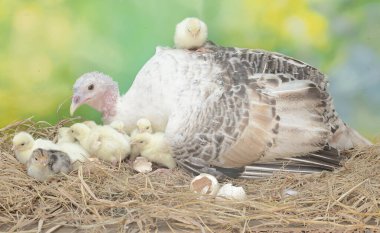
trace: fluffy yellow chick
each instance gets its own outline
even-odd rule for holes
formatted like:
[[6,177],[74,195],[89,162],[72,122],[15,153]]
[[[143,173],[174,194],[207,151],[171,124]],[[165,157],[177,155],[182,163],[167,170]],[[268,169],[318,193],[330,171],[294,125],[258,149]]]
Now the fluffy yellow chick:
[[32,177],[40,181],[44,181],[48,179],[55,174],[62,172],[66,174],[70,172],[72,168],[70,160],[67,154],[61,151],[53,150],[37,149],[33,151],[33,152],[28,162],[27,174]]
[[[110,127],[111,127],[123,135],[126,140],[130,141],[130,138],[126,132],[125,128],[125,124],[121,121],[117,120],[118,121],[114,121],[108,126]],[[103,126],[106,127],[107,127],[107,126]]]
[[140,133],[153,133],[153,131],[151,123],[148,119],[144,118],[140,118],[136,123],[137,128],[132,131],[131,136],[133,136]]
[[[144,118],[142,118],[138,120],[136,124],[137,128],[136,129],[132,131],[131,135],[132,137],[138,134],[143,133],[153,133],[153,131],[151,123],[148,119]],[[132,145],[130,160],[133,160],[140,154],[138,149],[136,148],[137,147]]]
[[74,163],[78,161],[81,162],[85,162],[89,157],[89,153],[77,142],[72,133],[70,128],[66,127],[61,127],[58,131],[58,141],[57,143],[60,147],[63,152],[67,153],[70,159],[71,163]]
[[137,134],[131,137],[131,144],[136,147],[139,152],[141,156],[146,158],[150,161],[157,163],[171,169],[175,167],[176,163],[171,153],[170,147],[167,143],[163,133],[157,133],[153,134],[147,133],[140,133],[142,134]]
[[174,38],[175,47],[181,49],[197,49],[203,46],[205,43],[207,39],[208,34],[207,30],[207,26],[204,22],[197,18],[187,18],[182,21],[176,25],[176,28]]
[[103,160],[112,162],[114,165],[128,156],[130,152],[130,146],[129,141],[126,140],[124,136],[111,127],[101,126],[91,129],[84,124],[80,123],[76,123],[70,127],[73,135],[88,152],[98,158]]
[[58,137],[57,144],[66,143],[72,143],[76,142],[75,138],[73,136],[69,127],[62,127],[58,129]]
[[94,122],[96,121],[84,121],[83,124],[84,124],[90,128],[91,129],[93,129],[97,127],[98,125]]
[[17,159],[20,163],[27,164],[28,161],[34,150],[38,148],[47,149],[53,149],[57,150],[60,148],[50,140],[40,139],[34,140],[32,136],[29,133],[25,132],[18,132],[14,137],[12,142],[13,144],[12,149],[15,153]]
[[111,127],[115,129],[116,130],[121,133],[125,133],[126,132],[125,130],[125,126],[123,122],[124,121],[117,120],[116,121],[112,121],[109,125]]

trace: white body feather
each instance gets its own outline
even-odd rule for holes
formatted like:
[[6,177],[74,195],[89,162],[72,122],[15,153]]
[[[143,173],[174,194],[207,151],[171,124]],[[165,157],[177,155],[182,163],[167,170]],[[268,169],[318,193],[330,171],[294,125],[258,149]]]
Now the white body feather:
[[202,53],[166,48],[157,48],[156,53],[141,69],[128,92],[118,100],[116,114],[106,119],[106,123],[122,119],[128,132],[133,130],[138,119],[147,117],[156,131],[164,131],[176,159],[182,165],[193,171],[200,167],[207,169],[201,172],[216,172],[211,166],[226,168],[241,168],[256,162],[277,160],[310,153],[324,148],[328,143],[338,149],[346,149],[354,146],[371,144],[354,130],[345,125],[337,115],[327,90],[326,77],[316,69],[304,63],[283,55],[265,51],[234,48],[215,47],[207,47],[208,52]]

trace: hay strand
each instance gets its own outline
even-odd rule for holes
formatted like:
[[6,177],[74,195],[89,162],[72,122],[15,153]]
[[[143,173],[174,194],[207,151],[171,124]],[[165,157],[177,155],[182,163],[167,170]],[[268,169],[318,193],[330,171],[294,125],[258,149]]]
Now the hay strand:
[[[68,175],[60,175],[48,182],[38,182],[27,176],[23,165],[19,164],[11,151],[11,139],[16,132],[23,130],[37,137],[55,138],[58,128],[71,123],[78,119],[68,119],[60,122],[56,125],[51,125],[44,122],[34,122],[30,118],[0,129],[0,232],[54,232],[66,228],[86,232],[135,232],[158,231],[176,232],[180,230],[202,232],[222,232],[269,231],[274,228],[289,229],[327,229],[348,230],[379,229],[380,211],[380,146],[376,145],[368,148],[359,148],[349,152],[344,167],[337,171],[310,175],[303,175],[284,173],[277,173],[268,179],[256,180],[230,180],[234,185],[243,186],[247,193],[247,200],[240,202],[226,200],[222,202],[207,197],[199,199],[197,195],[189,191],[191,176],[179,169],[175,169],[168,173],[159,173],[137,174],[127,162],[118,167],[103,163],[86,163]],[[297,191],[297,195],[287,196],[284,191],[289,189]]]

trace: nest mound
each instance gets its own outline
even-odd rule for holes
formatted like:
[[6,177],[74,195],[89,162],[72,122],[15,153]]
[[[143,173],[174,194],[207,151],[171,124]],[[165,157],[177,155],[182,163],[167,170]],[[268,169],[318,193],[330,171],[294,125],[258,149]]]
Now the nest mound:
[[[11,140],[17,131],[25,130],[37,137],[55,138],[58,127],[68,124],[71,120],[63,121],[53,126],[40,122],[36,123],[29,119],[6,127],[0,130],[0,231],[9,232],[67,232],[63,229],[75,229],[80,232],[132,232],[161,231],[175,232],[182,231],[209,232],[219,232],[270,231],[274,229],[307,229],[319,231],[323,229],[333,230],[378,229],[380,216],[379,206],[380,200],[380,146],[356,149],[347,153],[347,159],[343,167],[337,171],[310,175],[301,175],[285,173],[276,173],[270,179],[254,180],[233,180],[221,182],[231,182],[235,185],[243,186],[247,193],[248,199],[242,202],[228,201],[220,202],[210,198],[201,198],[188,190],[191,176],[178,168],[170,172],[139,174],[133,171],[128,163],[124,163],[119,167],[113,167],[107,164],[87,163],[68,175],[58,175],[48,182],[39,182],[28,176],[24,166],[18,163],[11,151]],[[286,195],[288,189],[296,192],[296,195]]]

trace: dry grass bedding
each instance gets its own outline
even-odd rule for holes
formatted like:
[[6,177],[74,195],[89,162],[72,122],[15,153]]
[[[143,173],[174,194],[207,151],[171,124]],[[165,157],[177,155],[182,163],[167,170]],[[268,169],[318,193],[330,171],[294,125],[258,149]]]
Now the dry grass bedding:
[[[290,227],[297,229],[327,229],[331,230],[378,229],[380,216],[379,206],[380,200],[380,146],[352,150],[347,155],[347,159],[342,168],[337,171],[311,175],[303,175],[279,173],[268,179],[258,180],[233,180],[221,182],[231,182],[235,185],[243,186],[248,195],[248,199],[242,202],[228,201],[216,201],[211,198],[202,198],[189,191],[190,175],[178,168],[170,172],[161,172],[142,174],[133,171],[129,163],[124,163],[118,168],[105,163],[86,163],[68,175],[58,175],[48,182],[39,182],[28,176],[25,167],[16,160],[11,150],[11,140],[15,132],[26,130],[36,137],[54,138],[59,127],[70,124],[72,120],[65,120],[53,126],[43,122],[36,123],[29,119],[0,129],[0,232],[50,232],[59,231],[65,228],[76,229],[81,232],[144,232],[148,231],[221,232],[231,232],[258,231],[262,229],[286,229]],[[297,195],[285,196],[285,190],[295,190]]]

